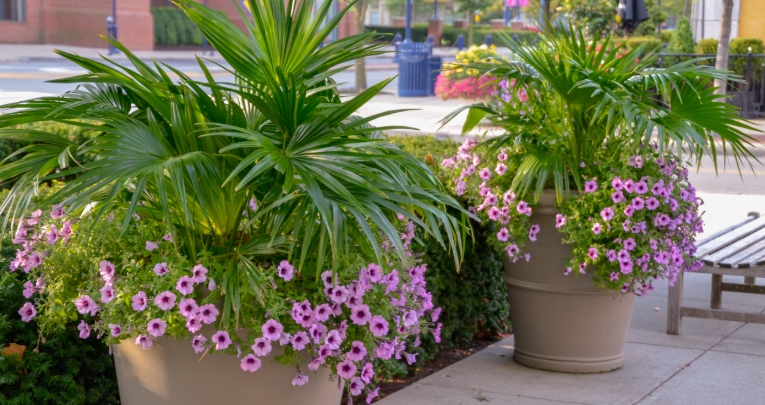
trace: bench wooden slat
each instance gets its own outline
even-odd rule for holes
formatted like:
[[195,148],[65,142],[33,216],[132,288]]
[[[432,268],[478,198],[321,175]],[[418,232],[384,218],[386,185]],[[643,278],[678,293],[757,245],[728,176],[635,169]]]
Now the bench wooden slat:
[[756,263],[761,257],[765,256],[765,240],[761,240],[750,245],[731,256],[722,260],[717,263],[720,267],[738,267],[742,268],[751,267],[753,262]]
[[733,260],[733,257],[738,253],[748,249],[759,242],[765,240],[765,227],[755,232],[726,246],[715,252],[702,257],[702,260],[709,264],[718,265],[722,262],[728,262],[733,268],[738,262]]
[[720,236],[738,228],[760,217],[760,214],[757,212],[749,212],[747,219],[737,224],[730,226],[707,237],[695,243],[697,249],[709,242]]
[[753,313],[737,312],[724,310],[710,309],[706,309],[690,307],[681,307],[680,312],[681,316],[693,317],[731,321],[755,323],[765,324],[765,314],[761,313]]
[[765,217],[760,217],[743,225],[708,242],[698,248],[695,256],[703,260],[704,260],[704,256],[726,247],[730,244],[751,234],[765,227]]
[[754,277],[765,278],[765,266],[760,265],[755,267],[745,268],[729,268],[715,267],[706,265],[693,273],[715,274],[735,276],[749,276]]

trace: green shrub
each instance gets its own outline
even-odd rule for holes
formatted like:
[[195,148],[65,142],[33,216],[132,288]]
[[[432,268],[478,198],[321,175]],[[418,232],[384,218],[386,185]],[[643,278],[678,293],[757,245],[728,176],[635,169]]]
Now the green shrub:
[[45,335],[44,340],[40,339],[37,323],[33,320],[28,323],[22,322],[17,312],[26,299],[22,295],[24,272],[7,273],[9,261],[15,254],[15,249],[5,240],[0,265],[3,269],[0,276],[0,345],[14,343],[28,347],[20,362],[18,356],[0,357],[0,403],[7,405],[100,405],[119,404],[119,394],[113,361],[106,346],[94,337],[84,340],[79,338],[77,329],[72,326],[60,332]]
[[716,54],[718,46],[718,40],[714,38],[705,38],[700,40],[694,48],[694,52],[701,55],[708,54]]
[[[443,308],[439,322],[443,323],[441,344],[436,344],[430,335],[422,340],[422,344],[414,350],[418,354],[416,368],[435,356],[441,348],[458,347],[468,344],[476,336],[488,337],[508,332],[510,328],[507,290],[502,278],[503,272],[501,253],[490,246],[488,241],[496,232],[491,224],[473,222],[475,242],[469,239],[460,273],[456,271],[452,258],[444,254],[443,249],[434,237],[425,237],[414,249],[428,265],[426,275],[428,289],[433,295],[434,304]],[[438,140],[431,136],[395,136],[388,139],[395,145],[425,162],[437,173],[442,159],[455,153],[460,144],[450,140]],[[406,366],[398,362],[377,360],[380,364],[378,376],[384,380],[406,375],[409,371]]]
[[661,38],[663,43],[667,44],[670,42],[672,34],[673,34],[674,30],[662,30],[661,33]]
[[625,41],[625,45],[628,50],[632,50],[644,44],[645,44],[644,52],[651,52],[660,50],[662,46],[662,42],[659,38],[647,36],[642,37],[630,37]]
[[[380,40],[388,42],[393,40],[395,34],[399,33],[403,41],[405,37],[405,27],[375,26],[365,26],[364,32],[375,32],[380,35]],[[424,42],[427,38],[427,24],[413,24],[411,32],[413,42]]]
[[756,38],[736,38],[731,41],[729,51],[730,54],[747,54],[750,46],[753,54],[763,54],[763,40]]
[[202,34],[198,27],[184,14],[182,10],[176,7],[152,7],[151,12],[154,18],[154,36],[156,45],[170,46],[181,45],[201,45],[202,39]]
[[678,22],[677,27],[672,34],[667,51],[670,53],[693,53],[695,44],[690,24],[687,18],[681,17]]

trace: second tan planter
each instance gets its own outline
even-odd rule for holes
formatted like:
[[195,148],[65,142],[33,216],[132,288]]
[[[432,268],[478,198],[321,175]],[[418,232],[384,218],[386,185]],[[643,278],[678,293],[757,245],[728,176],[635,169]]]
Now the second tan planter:
[[273,362],[273,357],[281,352],[277,342],[271,355],[262,358],[262,367],[254,373],[241,371],[240,360],[234,356],[223,354],[207,355],[200,361],[201,354],[195,354],[190,342],[177,342],[168,338],[155,339],[152,349],[145,350],[128,340],[117,346],[114,355],[121,401],[122,405],[208,405],[212,404],[285,405],[339,405],[342,393],[337,382],[329,380],[330,371],[322,367],[317,373],[303,370],[309,377],[309,382],[303,386],[292,386],[291,382],[297,373],[294,368]]
[[610,371],[621,367],[624,362],[624,349],[635,300],[634,295],[615,294],[595,287],[591,268],[587,275],[563,275],[570,252],[570,246],[562,243],[562,235],[555,227],[555,217],[558,212],[553,192],[544,192],[531,218],[531,223],[539,225],[541,229],[535,242],[527,242],[525,250],[532,255],[529,263],[522,259],[512,264],[505,255],[505,281],[509,289],[511,318],[515,343],[514,359],[519,363],[530,367],[553,371],[577,373],[590,373]]

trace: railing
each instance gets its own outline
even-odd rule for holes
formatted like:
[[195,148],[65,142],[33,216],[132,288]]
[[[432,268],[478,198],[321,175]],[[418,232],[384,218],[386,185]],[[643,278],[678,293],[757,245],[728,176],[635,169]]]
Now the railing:
[[[743,78],[744,83],[729,81],[726,87],[726,94],[731,97],[729,103],[740,108],[740,114],[745,118],[754,118],[765,116],[765,54],[750,54],[737,54],[729,55],[728,69],[732,71]],[[707,55],[685,54],[659,54],[655,67],[666,67],[695,58],[703,57],[708,59],[698,63],[703,65],[714,66],[716,55],[712,54]]]

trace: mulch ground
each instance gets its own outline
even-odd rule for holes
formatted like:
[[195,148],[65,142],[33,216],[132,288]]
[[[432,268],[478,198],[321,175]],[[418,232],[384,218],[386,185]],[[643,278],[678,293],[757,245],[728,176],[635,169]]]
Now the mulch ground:
[[[410,368],[409,373],[406,377],[394,379],[386,383],[378,385],[380,388],[378,400],[387,396],[412,384],[469,356],[485,348],[495,342],[510,335],[503,335],[494,339],[478,338],[474,339],[470,344],[464,347],[443,349],[432,359],[428,361],[420,368]],[[365,394],[358,397],[354,397],[354,404],[365,404]],[[341,405],[348,405],[348,394],[345,390],[342,400]]]

